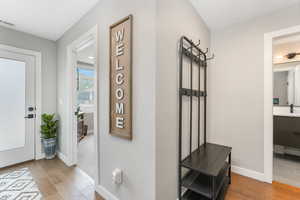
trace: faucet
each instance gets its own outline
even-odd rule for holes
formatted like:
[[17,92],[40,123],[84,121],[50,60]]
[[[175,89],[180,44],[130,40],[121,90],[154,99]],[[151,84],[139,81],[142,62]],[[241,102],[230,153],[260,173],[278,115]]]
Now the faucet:
[[290,104],[290,113],[294,113],[294,104]]

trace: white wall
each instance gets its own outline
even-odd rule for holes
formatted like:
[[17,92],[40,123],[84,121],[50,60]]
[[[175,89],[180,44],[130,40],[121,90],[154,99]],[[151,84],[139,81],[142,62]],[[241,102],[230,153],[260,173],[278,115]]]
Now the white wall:
[[216,31],[212,33],[212,48],[216,55],[216,59],[212,61],[208,74],[209,86],[208,103],[209,107],[208,114],[208,135],[210,141],[228,145],[233,147],[232,156],[233,165],[263,173],[264,148],[263,143],[263,102],[264,92],[263,88],[264,80],[264,33],[270,32],[281,29],[300,24],[300,6],[294,6],[241,24],[236,24],[223,30]]
[[[178,91],[179,85],[179,69],[178,60],[179,62],[178,48],[180,37],[184,35],[192,39],[196,42],[201,38],[201,48],[205,49],[210,46],[210,33],[207,27],[189,1],[175,0],[157,0],[157,46],[156,50],[157,58],[156,83],[156,155],[156,200],[174,200],[177,198],[178,162],[178,116],[179,95]],[[187,120],[184,126],[187,129]],[[193,133],[196,135],[196,128]],[[185,118],[189,119],[187,114]],[[197,69],[195,67],[195,75]],[[196,119],[194,122],[196,126]],[[188,112],[184,112],[186,115]]]
[[56,111],[56,46],[55,42],[37,37],[32,35],[10,29],[0,26],[0,44],[8,45],[13,46],[19,48],[31,50],[38,51],[42,53],[42,112],[55,113]]
[[[154,146],[155,132],[154,128],[155,98],[155,68],[156,64],[155,51],[155,1],[141,0],[124,1],[120,0],[101,0],[99,4],[94,8],[67,32],[64,35],[58,42],[58,111],[62,121],[61,136],[61,150],[63,154],[67,154],[67,147],[62,144],[66,144],[67,136],[67,128],[66,124],[67,114],[67,85],[66,78],[67,74],[66,57],[66,46],[76,39],[95,25],[98,24],[99,38],[99,44],[100,74],[99,72],[100,82],[100,97],[99,101],[100,105],[100,118],[99,122],[100,132],[100,181],[101,185],[121,200],[154,200]],[[133,140],[129,141],[109,135],[109,26],[121,19],[129,14],[133,14],[133,99]],[[113,185],[111,175],[113,170],[118,167],[124,171],[124,183],[120,186]]]

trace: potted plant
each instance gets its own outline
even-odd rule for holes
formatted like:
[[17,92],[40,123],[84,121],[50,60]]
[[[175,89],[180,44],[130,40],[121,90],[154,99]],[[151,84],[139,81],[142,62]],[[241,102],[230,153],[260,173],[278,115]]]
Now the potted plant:
[[43,114],[42,117],[42,122],[41,129],[43,148],[44,146],[45,158],[47,159],[51,159],[55,157],[56,153],[56,146],[57,136],[58,124],[58,120],[55,119],[55,114]]

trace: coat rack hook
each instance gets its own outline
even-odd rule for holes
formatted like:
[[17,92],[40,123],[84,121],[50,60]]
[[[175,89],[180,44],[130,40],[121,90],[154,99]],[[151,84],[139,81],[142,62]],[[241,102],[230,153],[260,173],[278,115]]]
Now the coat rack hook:
[[207,54],[209,50],[209,49],[210,48],[206,48],[206,51],[202,53]]
[[[192,48],[192,44],[191,45],[191,46],[186,49],[189,50]],[[193,40],[189,40],[191,41],[191,43],[193,43]]]
[[202,40],[198,40],[198,44],[195,45],[198,47],[200,45],[201,41]]
[[215,55],[213,54],[211,57],[206,59],[206,60],[210,60],[214,59]]

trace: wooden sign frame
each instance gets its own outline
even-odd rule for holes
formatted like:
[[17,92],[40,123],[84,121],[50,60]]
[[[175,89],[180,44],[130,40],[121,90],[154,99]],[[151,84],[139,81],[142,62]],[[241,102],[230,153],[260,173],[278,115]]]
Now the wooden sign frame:
[[111,135],[119,137],[130,140],[132,140],[132,26],[133,16],[129,15],[116,23],[110,26],[110,92],[110,102],[109,131]]

